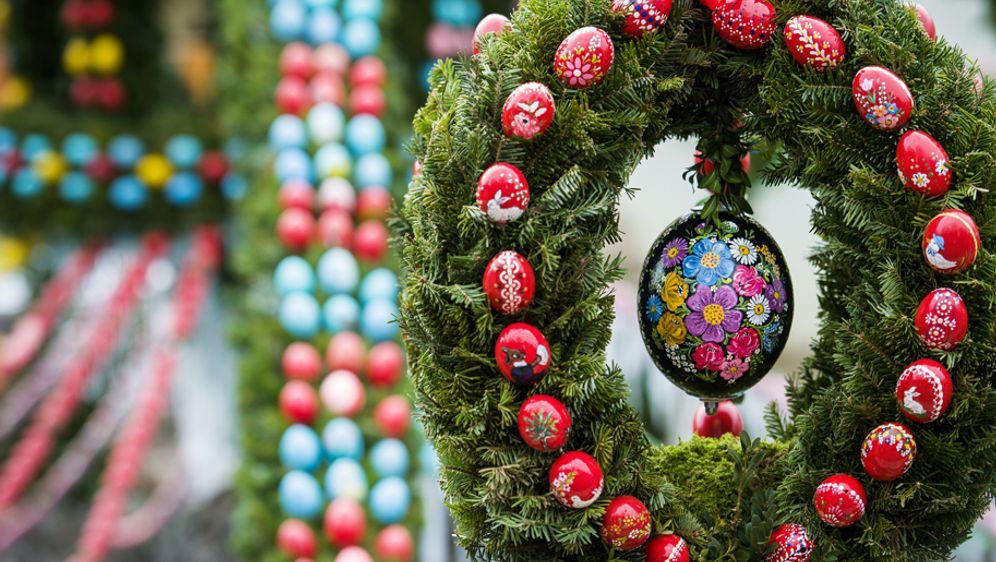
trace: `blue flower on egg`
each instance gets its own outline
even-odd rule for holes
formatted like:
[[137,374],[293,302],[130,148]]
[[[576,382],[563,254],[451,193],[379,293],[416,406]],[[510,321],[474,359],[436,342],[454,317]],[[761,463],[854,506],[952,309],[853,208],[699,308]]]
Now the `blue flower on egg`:
[[725,243],[719,242],[714,238],[699,240],[693,247],[691,255],[687,256],[682,263],[682,271],[685,278],[694,278],[700,285],[712,286],[721,280],[730,278],[735,270],[735,263],[728,247]]
[[655,294],[650,296],[645,306],[648,319],[653,323],[657,323],[660,319],[664,312],[664,305],[663,301],[659,295]]

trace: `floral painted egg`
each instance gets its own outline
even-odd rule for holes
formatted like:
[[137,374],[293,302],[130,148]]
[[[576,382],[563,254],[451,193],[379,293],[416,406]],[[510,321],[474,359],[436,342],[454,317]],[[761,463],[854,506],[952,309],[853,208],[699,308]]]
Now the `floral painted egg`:
[[913,10],[915,14],[929,38],[932,40],[936,40],[936,26],[933,18],[923,5],[915,3],[908,6],[909,9]]
[[495,356],[497,365],[502,374],[510,381],[522,385],[533,385],[541,379],[551,360],[549,344],[544,336],[537,328],[525,323],[513,323],[505,328],[500,334],[495,345]]
[[813,68],[819,71],[835,68],[842,62],[846,54],[846,47],[838,32],[829,24],[821,19],[810,16],[800,15],[792,18],[786,23],[784,31],[785,42],[790,54],[799,64]]
[[917,331],[927,348],[934,350],[947,351],[954,349],[965,338],[968,328],[968,314],[966,305],[958,293],[948,288],[940,288],[933,291],[923,299],[916,312],[914,320]]
[[688,545],[679,535],[662,535],[656,537],[647,544],[646,553],[646,562],[690,562],[690,554]]
[[504,105],[502,115],[502,124],[504,133],[507,137],[528,140],[545,132],[553,122],[555,111],[554,99],[549,89],[543,84],[536,82],[528,82],[517,87],[509,96]]
[[600,532],[602,540],[617,550],[629,551],[640,547],[649,539],[652,528],[652,524],[649,511],[643,502],[632,496],[625,495],[614,498],[606,508]]
[[893,131],[905,125],[911,117],[914,107],[913,96],[905,82],[890,70],[877,66],[871,66],[861,69],[855,76],[852,86],[852,92],[855,105],[859,113],[871,127],[883,131]]
[[654,33],[666,23],[672,8],[672,0],[613,0],[612,12],[626,15],[623,31],[627,36],[638,37],[648,33]]
[[961,210],[945,210],[936,216],[927,224],[922,242],[924,257],[932,268],[943,274],[954,275],[965,271],[973,265],[977,257],[981,244],[979,229],[971,216]]
[[564,86],[574,89],[583,89],[598,85],[603,81],[611,68],[614,58],[614,45],[608,34],[599,28],[588,26],[576,30],[563,40],[556,53],[554,65],[557,76]]
[[777,15],[774,6],[766,0],[726,0],[717,5],[712,13],[713,26],[721,38],[735,47],[745,50],[757,50],[762,48],[770,42],[773,33],[776,29],[776,21]]
[[674,383],[688,393],[709,401],[718,401],[736,397],[758,382],[774,364],[785,345],[792,320],[793,302],[791,281],[784,256],[771,236],[752,218],[725,213],[720,214],[719,225],[694,213],[676,221],[659,236],[648,255],[641,274],[639,298],[641,332],[646,346],[657,367]]
[[472,51],[474,55],[480,54],[480,43],[482,38],[486,35],[492,33],[501,33],[510,28],[511,24],[510,20],[504,15],[492,13],[482,18],[476,27],[472,39]]
[[522,215],[528,206],[530,198],[530,190],[524,174],[515,166],[508,163],[500,162],[491,166],[480,176],[476,193],[476,200],[479,207],[492,221],[503,224],[516,220]]
[[909,189],[926,197],[938,197],[947,192],[953,182],[953,174],[950,169],[948,155],[939,142],[925,132],[912,130],[902,136],[897,146],[896,157],[899,175],[904,185]]
[[804,526],[797,524],[785,524],[776,528],[769,537],[769,544],[776,544],[776,549],[765,557],[765,562],[809,562],[814,546]]
[[872,430],[864,440],[861,451],[861,461],[867,473],[874,479],[880,481],[890,481],[898,479],[906,473],[913,464],[916,454],[916,442],[910,430],[904,425],[897,423],[886,423]]
[[948,409],[952,399],[953,387],[950,375],[943,365],[933,359],[921,359],[909,365],[900,376],[896,388],[896,400],[903,415],[914,422],[928,423],[938,420]]
[[604,483],[603,472],[594,458],[583,452],[576,451],[565,453],[554,462],[549,472],[549,482],[551,491],[556,499],[565,506],[577,509],[585,508],[593,504],[600,496],[603,490]]
[[818,486],[814,495],[814,504],[817,514],[824,523],[834,527],[848,527],[859,521],[864,515],[867,502],[867,496],[864,488],[858,480],[846,474],[839,474],[827,478]]
[[532,268],[525,257],[515,251],[503,251],[494,257],[486,267],[483,278],[483,286],[493,309],[504,314],[514,314],[526,308],[530,304],[535,293],[535,276]]
[[524,401],[520,408],[518,418],[518,427],[521,438],[532,448],[543,452],[547,452],[561,449],[565,444],[569,436],[571,425],[571,417],[565,405],[552,396],[542,395],[535,395]]

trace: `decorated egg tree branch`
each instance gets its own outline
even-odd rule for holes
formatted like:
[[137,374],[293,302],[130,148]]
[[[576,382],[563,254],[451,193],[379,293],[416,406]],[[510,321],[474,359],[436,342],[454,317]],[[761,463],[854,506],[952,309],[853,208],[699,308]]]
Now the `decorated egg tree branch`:
[[[925,561],[945,558],[964,538],[987,505],[996,472],[994,392],[988,366],[996,349],[996,271],[990,255],[996,209],[986,193],[996,176],[996,103],[971,62],[943,39],[935,39],[929,18],[892,0],[826,2],[746,0],[696,2],[579,0],[522,0],[509,29],[483,39],[478,56],[437,66],[429,99],[415,120],[413,150],[420,164],[397,226],[406,268],[401,307],[418,407],[442,463],[442,479],[461,542],[475,557],[508,560],[824,560]],[[695,136],[705,139],[699,148],[713,166],[698,183],[714,196],[677,236],[689,247],[656,247],[643,273],[648,290],[640,314],[652,354],[692,344],[692,353],[659,364],[673,381],[708,400],[726,399],[746,389],[775,351],[791,320],[790,284],[776,251],[759,249],[760,228],[743,215],[748,179],[736,162],[754,138],[780,148],[764,174],[769,181],[804,185],[817,201],[811,225],[822,241],[811,259],[820,269],[820,330],[810,358],[790,387],[790,419],[771,428],[783,440],[773,443],[697,439],[672,447],[651,447],[636,413],[628,404],[622,374],[604,362],[613,309],[609,283],[621,277],[621,260],[602,255],[604,244],[618,240],[618,200],[634,167],[665,138]],[[633,31],[653,10],[670,11],[666,22]],[[779,278],[787,295],[766,294]],[[667,267],[675,273],[668,308]],[[782,333],[765,330],[781,314]],[[675,263],[654,270],[675,249]],[[756,304],[740,302],[761,287]],[[553,121],[535,112],[549,106]]]

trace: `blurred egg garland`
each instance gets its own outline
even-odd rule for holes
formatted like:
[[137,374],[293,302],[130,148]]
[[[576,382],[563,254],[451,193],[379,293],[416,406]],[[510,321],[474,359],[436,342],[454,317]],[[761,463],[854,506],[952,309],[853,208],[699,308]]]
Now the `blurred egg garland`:
[[[289,557],[318,555],[313,526],[324,508],[322,530],[338,553],[336,560],[371,560],[370,552],[409,561],[413,555],[411,520],[413,497],[408,478],[417,465],[411,453],[411,405],[398,390],[404,367],[397,323],[398,279],[386,266],[388,231],[383,223],[391,201],[392,167],[383,154],[388,142],[384,126],[386,67],[375,55],[380,45],[381,0],[346,0],[336,12],[333,3],[275,0],[270,13],[270,29],[276,39],[285,43],[280,58],[280,78],[273,97],[280,115],[271,123],[268,135],[281,210],[274,232],[288,253],[273,271],[273,285],[281,300],[276,314],[289,340],[280,363],[287,379],[278,401],[288,424],[279,445],[280,460],[287,471],[275,493],[286,517],[277,544]],[[330,336],[324,355],[314,344]]]

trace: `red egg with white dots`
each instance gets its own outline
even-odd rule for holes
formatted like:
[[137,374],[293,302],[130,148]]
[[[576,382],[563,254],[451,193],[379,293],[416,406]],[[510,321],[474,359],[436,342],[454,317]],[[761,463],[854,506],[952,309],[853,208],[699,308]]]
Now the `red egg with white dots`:
[[899,176],[904,185],[910,190],[926,197],[939,197],[948,191],[953,181],[953,174],[949,166],[949,157],[941,144],[927,133],[917,130],[910,130],[901,137],[896,150],[896,158]]
[[534,271],[526,258],[515,251],[503,251],[494,257],[486,266],[482,282],[485,292],[489,299],[492,309],[507,315],[516,314],[529,306],[535,294],[536,285]]
[[578,451],[572,451],[564,454],[554,462],[549,471],[549,482],[551,491],[556,499],[564,506],[575,509],[582,509],[588,507],[600,498],[604,485],[603,471],[594,458],[586,453]]
[[859,114],[869,126],[881,131],[888,132],[899,129],[908,123],[914,110],[914,101],[911,91],[903,80],[889,69],[878,66],[867,66],[858,71],[852,83],[852,95],[855,106]]
[[766,0],[727,0],[717,5],[712,13],[713,26],[721,38],[728,43],[741,50],[757,50],[763,48],[769,43],[777,25],[776,20],[777,14],[773,5]]
[[864,488],[860,482],[852,476],[844,474],[838,474],[827,478],[817,487],[813,499],[815,510],[822,521],[828,525],[840,528],[850,526],[858,522],[864,515],[867,502],[867,496]]
[[603,30],[589,25],[576,30],[563,40],[556,53],[554,61],[554,68],[558,78],[564,86],[574,89],[584,89],[596,86],[604,80],[613,65],[614,57],[614,45],[609,35]]
[[687,543],[680,536],[671,534],[658,536],[654,538],[647,544],[646,551],[646,562],[690,562],[690,552]]
[[613,0],[612,11],[624,15],[625,19],[623,33],[631,37],[637,37],[656,32],[665,24],[672,10],[672,0]]
[[918,308],[914,317],[915,326],[920,337],[927,348],[940,351],[949,351],[956,348],[966,336],[968,329],[968,311],[963,299],[957,292],[948,288],[940,288],[933,291],[924,298]]
[[530,188],[524,175],[516,166],[501,161],[491,166],[480,176],[476,193],[476,201],[481,211],[488,215],[491,220],[497,223],[502,224],[514,221],[521,217],[529,205],[530,197]]
[[977,258],[981,245],[980,232],[973,218],[965,212],[958,210],[945,210],[936,216],[927,224],[922,241],[923,255],[927,262],[935,271],[947,275],[959,274],[971,268]]
[[503,107],[502,116],[502,122],[503,132],[507,137],[528,140],[545,132],[553,122],[555,111],[554,99],[549,89],[543,84],[536,82],[529,82],[519,86],[510,93]]
[[867,473],[874,479],[880,481],[893,481],[903,476],[911,467],[916,457],[917,447],[914,436],[906,426],[898,423],[886,423],[877,427],[868,434],[863,443],[861,451],[861,461]]
[[603,541],[615,549],[625,552],[641,547],[649,538],[652,530],[652,523],[649,511],[644,503],[637,498],[632,496],[625,495],[614,498],[606,508],[600,531],[600,535]]
[[846,47],[838,32],[828,23],[818,18],[805,15],[800,15],[792,18],[785,24],[784,35],[786,46],[791,56],[801,65],[820,71],[836,68],[844,59],[846,55]]
[[794,524],[785,524],[776,528],[769,537],[769,544],[776,544],[776,549],[765,557],[765,562],[809,562],[814,548],[814,544],[809,536],[808,532],[802,525]]
[[527,445],[534,449],[544,452],[554,451],[563,448],[569,436],[572,422],[569,412],[562,402],[551,396],[545,395],[537,395],[527,398],[520,407],[518,418],[518,428],[520,436]]
[[949,409],[953,394],[953,384],[949,373],[943,365],[933,359],[921,359],[912,363],[903,371],[898,380],[895,395],[896,400],[902,414],[911,421],[922,423],[929,423],[937,420]]
[[500,33],[511,27],[511,22],[506,16],[499,14],[489,14],[483,18],[477,25],[473,34],[472,45],[472,51],[474,55],[479,55],[481,39],[486,35],[492,33]]

